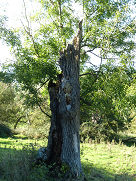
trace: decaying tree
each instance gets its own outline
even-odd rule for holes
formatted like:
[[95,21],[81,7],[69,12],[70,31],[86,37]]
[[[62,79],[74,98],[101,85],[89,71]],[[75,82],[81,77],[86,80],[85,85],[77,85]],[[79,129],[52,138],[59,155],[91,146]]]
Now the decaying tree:
[[[37,7],[40,4],[43,9],[40,13],[35,12],[35,14],[29,21],[24,0],[24,18],[26,22],[22,21],[23,29],[13,31],[5,27],[5,23],[6,19],[0,17],[0,38],[4,40],[11,48],[13,54],[14,54],[17,61],[13,64],[9,64],[10,70],[13,66],[13,74],[9,70],[6,74],[2,72],[1,76],[5,80],[10,77],[20,84],[22,90],[25,91],[25,98],[27,106],[39,106],[40,109],[45,115],[50,116],[42,108],[42,104],[45,99],[45,94],[43,93],[46,88],[46,84],[50,78],[51,79],[48,86],[50,98],[50,106],[52,114],[50,131],[47,148],[42,148],[38,151],[37,162],[54,163],[59,167],[66,165],[67,171],[66,177],[70,173],[74,177],[78,177],[82,175],[82,181],[84,178],[80,160],[79,121],[80,99],[85,104],[96,109],[98,104],[90,104],[89,100],[93,94],[95,98],[94,103],[97,98],[92,92],[92,88],[100,74],[102,67],[102,60],[107,59],[109,63],[115,62],[117,56],[119,62],[126,68],[131,62],[132,57],[132,52],[135,48],[135,44],[132,40],[135,35],[135,20],[129,13],[131,12],[130,1],[120,0],[118,2],[110,1],[92,1],[88,0],[84,1],[75,1],[82,6],[81,7],[84,19],[83,30],[84,34],[82,40],[82,20],[79,24],[79,29],[78,34],[73,40],[73,44],[69,44],[65,50],[60,52],[60,56],[59,63],[61,72],[56,83],[53,82],[56,78],[58,71],[56,64],[58,59],[58,51],[66,46],[66,41],[70,41],[73,36],[79,18],[73,9],[73,1],[51,0],[38,1]],[[80,91],[79,80],[79,64],[80,56],[81,54],[82,66],[85,67],[88,62],[92,71],[86,72],[82,71],[83,75],[91,74],[95,76],[92,79],[85,82],[91,84],[91,86],[82,86],[85,91],[81,92],[81,98],[79,98]],[[91,55],[95,55],[101,59],[101,64],[99,68],[97,66],[93,65],[90,59]],[[33,30],[31,21],[35,22],[39,22],[39,26],[35,26]],[[80,53],[80,49],[81,39],[82,41],[82,53]],[[100,86],[96,86],[96,90],[99,94]],[[97,55],[93,51],[98,50],[101,54]],[[87,97],[88,93],[92,93]]]
[[58,76],[58,80],[56,84],[50,81],[48,86],[50,98],[50,106],[52,114],[50,131],[48,140],[48,144],[47,148],[42,148],[38,151],[38,155],[37,160],[38,161],[46,162],[47,164],[51,163],[55,163],[60,166],[67,165],[67,171],[74,177],[79,177],[83,176],[83,172],[80,160],[80,140],[79,136],[80,116],[80,96],[79,73],[80,48],[82,36],[82,20],[79,24],[79,30],[77,36],[73,40],[73,44],[68,44],[66,50],[60,52],[59,64],[62,71],[62,74]]

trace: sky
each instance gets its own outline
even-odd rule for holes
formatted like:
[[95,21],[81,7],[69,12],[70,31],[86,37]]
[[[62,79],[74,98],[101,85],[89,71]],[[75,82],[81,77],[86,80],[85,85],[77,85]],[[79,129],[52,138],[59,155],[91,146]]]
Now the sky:
[[[0,10],[3,9],[3,10],[6,9],[6,15],[9,17],[8,22],[8,26],[11,27],[15,27],[22,26],[20,19],[21,19],[22,13],[24,13],[23,2],[23,0],[0,0],[0,6],[3,8],[0,8]],[[8,47],[1,42],[3,41],[0,41],[0,66],[3,63],[8,61],[8,59],[13,59],[13,55],[12,57],[10,53],[9,47]],[[92,63],[97,64],[97,65],[100,64],[100,58],[96,58],[98,57],[92,55]],[[38,7],[35,7],[31,4],[32,5],[28,4],[26,5],[29,6],[30,9],[36,8]],[[76,8],[78,11],[79,14],[79,6],[78,9],[76,5]],[[25,4],[27,1],[28,0],[25,0]]]
[[[24,3],[23,0],[0,0],[0,14],[4,15],[4,14],[8,17],[8,21],[7,24],[8,28],[17,27],[15,28],[22,27],[21,19],[22,21],[23,17],[25,13],[24,7]],[[15,62],[15,59],[13,55],[11,55],[10,51],[10,47],[9,47],[0,40],[0,69],[1,71],[2,64],[8,62],[8,60],[14,60]],[[31,11],[36,8],[38,7],[33,3],[27,0],[24,0],[25,2],[26,7],[28,7],[27,10],[27,12]],[[5,9],[5,13],[4,11]]]
[[[11,27],[18,26],[20,22],[19,17],[20,17],[20,13],[22,10],[22,2],[24,1],[20,0],[0,0],[0,12],[1,10],[2,14],[5,14],[8,16],[8,26]],[[10,53],[9,47],[5,46],[7,45],[5,44],[1,41],[0,42],[0,63],[4,63],[5,62],[9,59],[12,59],[13,58]],[[4,10],[6,10],[6,12],[4,13]]]
[[[8,27],[17,27],[22,26],[20,19],[21,19],[24,13],[24,5],[23,0],[0,0],[0,11],[4,13],[4,10],[6,10],[6,12],[5,14],[9,17],[8,22]],[[8,47],[0,41],[0,65],[5,62],[9,60],[7,59],[14,59],[12,55],[10,53],[9,47]],[[35,6],[35,3],[32,4],[30,1],[30,3],[26,0],[25,0],[26,6],[26,7],[30,7],[26,10],[28,11],[32,11],[32,10],[37,8],[39,6]],[[99,65],[101,61],[101,59],[93,55],[91,55],[91,62],[96,65]],[[79,12],[79,9],[80,7],[75,6],[77,7],[76,8]],[[94,53],[98,54],[98,53],[97,49]]]

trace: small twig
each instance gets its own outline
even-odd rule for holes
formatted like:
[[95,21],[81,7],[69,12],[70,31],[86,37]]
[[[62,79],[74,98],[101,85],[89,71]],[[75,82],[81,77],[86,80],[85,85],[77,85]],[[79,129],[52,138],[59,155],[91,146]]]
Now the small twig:
[[102,56],[101,58],[101,62],[99,67],[99,71],[98,69],[95,79],[92,84],[91,87],[92,87],[94,83],[95,83],[99,76],[102,63]]
[[44,111],[41,107],[41,106],[37,100],[37,103],[40,109],[44,114],[50,118],[52,118],[52,116],[51,116]]
[[88,61],[85,63],[89,63],[95,67],[98,68],[98,66],[94,65],[92,62]]
[[41,86],[37,89],[37,91],[41,89],[43,85],[45,85],[50,79],[49,78],[44,82],[43,82]]
[[6,175],[5,173],[2,178],[0,178],[1,181],[5,176]]
[[50,2],[55,8],[54,2],[51,0],[50,1]]
[[102,57],[96,54],[89,50],[87,51],[85,51],[91,53],[97,57],[99,58],[103,58]]

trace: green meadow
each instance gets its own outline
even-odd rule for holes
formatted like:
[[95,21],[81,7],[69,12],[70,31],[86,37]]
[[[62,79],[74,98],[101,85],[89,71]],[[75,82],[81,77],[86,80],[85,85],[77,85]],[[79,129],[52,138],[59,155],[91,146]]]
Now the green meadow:
[[[136,181],[136,149],[135,144],[128,146],[121,142],[117,143],[115,141],[109,142],[104,142],[102,139],[99,144],[94,140],[88,142],[90,143],[81,143],[81,160],[84,171],[87,181],[93,180],[96,181]],[[49,177],[49,171],[45,165],[37,167],[33,164],[35,159],[37,150],[42,146],[47,146],[47,139],[30,139],[25,136],[17,135],[11,138],[0,138],[0,181],[31,181],[31,180],[35,181],[56,180],[56,179]],[[59,180],[62,180],[61,175]]]

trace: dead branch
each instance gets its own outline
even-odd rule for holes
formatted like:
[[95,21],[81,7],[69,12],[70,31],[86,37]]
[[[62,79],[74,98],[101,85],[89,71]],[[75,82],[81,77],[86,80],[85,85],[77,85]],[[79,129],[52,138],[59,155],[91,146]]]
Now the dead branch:
[[22,20],[20,20],[26,33],[27,33],[31,40],[33,45],[33,47],[35,51],[35,55],[38,57],[39,57],[39,53],[38,53],[36,45],[32,34],[31,22],[28,20],[26,8],[25,1],[23,0],[25,12],[25,17],[28,24],[27,28],[23,23]]

